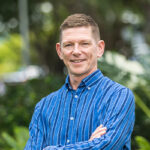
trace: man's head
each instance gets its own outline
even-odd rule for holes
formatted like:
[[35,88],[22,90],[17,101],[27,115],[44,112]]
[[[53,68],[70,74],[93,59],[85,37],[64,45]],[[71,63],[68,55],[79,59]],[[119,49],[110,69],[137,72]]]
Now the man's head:
[[70,75],[76,76],[80,76],[84,77],[90,74],[96,70],[97,68],[97,58],[99,58],[103,55],[105,44],[103,40],[100,40],[99,31],[98,27],[94,20],[90,17],[83,14],[75,14],[66,18],[65,20],[60,27],[61,31],[60,43],[56,43],[56,48],[59,58],[63,61],[67,68]]
[[97,42],[98,41],[100,40],[100,35],[99,28],[97,24],[91,17],[84,14],[74,14],[69,16],[68,16],[61,25],[60,28],[60,43],[62,39],[62,33],[65,29],[79,27],[91,27],[93,36]]

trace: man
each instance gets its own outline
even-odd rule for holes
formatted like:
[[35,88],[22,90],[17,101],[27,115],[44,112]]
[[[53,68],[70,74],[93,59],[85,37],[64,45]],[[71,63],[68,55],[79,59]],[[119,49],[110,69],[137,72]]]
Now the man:
[[98,25],[95,22],[91,17],[84,14],[75,14],[66,18],[60,28],[60,43],[56,44],[57,53],[68,69],[68,75],[65,84],[57,91],[43,98],[36,106],[29,129],[30,133],[30,137],[25,148],[25,150],[67,150],[109,150],[111,149],[116,150],[129,150],[132,130],[134,125],[134,98],[132,92],[127,88],[111,80],[103,75],[100,70],[97,69],[97,59],[103,55],[105,43],[100,38]]

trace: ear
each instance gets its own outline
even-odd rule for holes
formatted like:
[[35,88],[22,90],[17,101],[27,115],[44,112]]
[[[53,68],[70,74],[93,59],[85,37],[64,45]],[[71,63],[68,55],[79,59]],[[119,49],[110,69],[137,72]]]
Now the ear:
[[61,60],[63,59],[62,54],[61,48],[61,44],[60,43],[56,43],[56,50],[58,55]]
[[104,52],[105,46],[105,42],[102,40],[98,41],[97,55],[98,58],[102,57],[102,56]]

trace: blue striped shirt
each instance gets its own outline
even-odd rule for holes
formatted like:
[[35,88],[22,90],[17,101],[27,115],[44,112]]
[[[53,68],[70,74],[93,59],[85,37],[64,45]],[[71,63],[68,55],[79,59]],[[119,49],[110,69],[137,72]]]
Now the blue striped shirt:
[[[131,91],[127,88],[111,80],[107,77],[103,76],[100,70],[97,70],[82,80],[77,90],[72,89],[69,83],[69,75],[66,79],[65,83],[58,91],[54,92],[49,95],[45,97],[36,105],[34,113],[29,127],[30,137],[28,141],[24,150],[77,150],[131,150],[130,146],[131,134],[133,129],[135,116],[134,113],[135,110],[134,97]],[[106,134],[102,136],[91,141],[89,141],[91,135],[94,131],[102,123],[107,129]]]

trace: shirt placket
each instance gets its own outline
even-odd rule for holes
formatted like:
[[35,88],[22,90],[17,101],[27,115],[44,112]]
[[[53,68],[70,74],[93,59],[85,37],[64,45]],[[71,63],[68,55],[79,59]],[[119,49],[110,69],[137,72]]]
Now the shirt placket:
[[72,92],[73,94],[73,99],[71,108],[71,112],[69,118],[69,128],[68,133],[67,144],[70,144],[71,140],[71,137],[73,133],[73,127],[75,119],[75,114],[77,105],[79,98],[79,92],[80,94],[79,89],[78,91],[74,91]]

